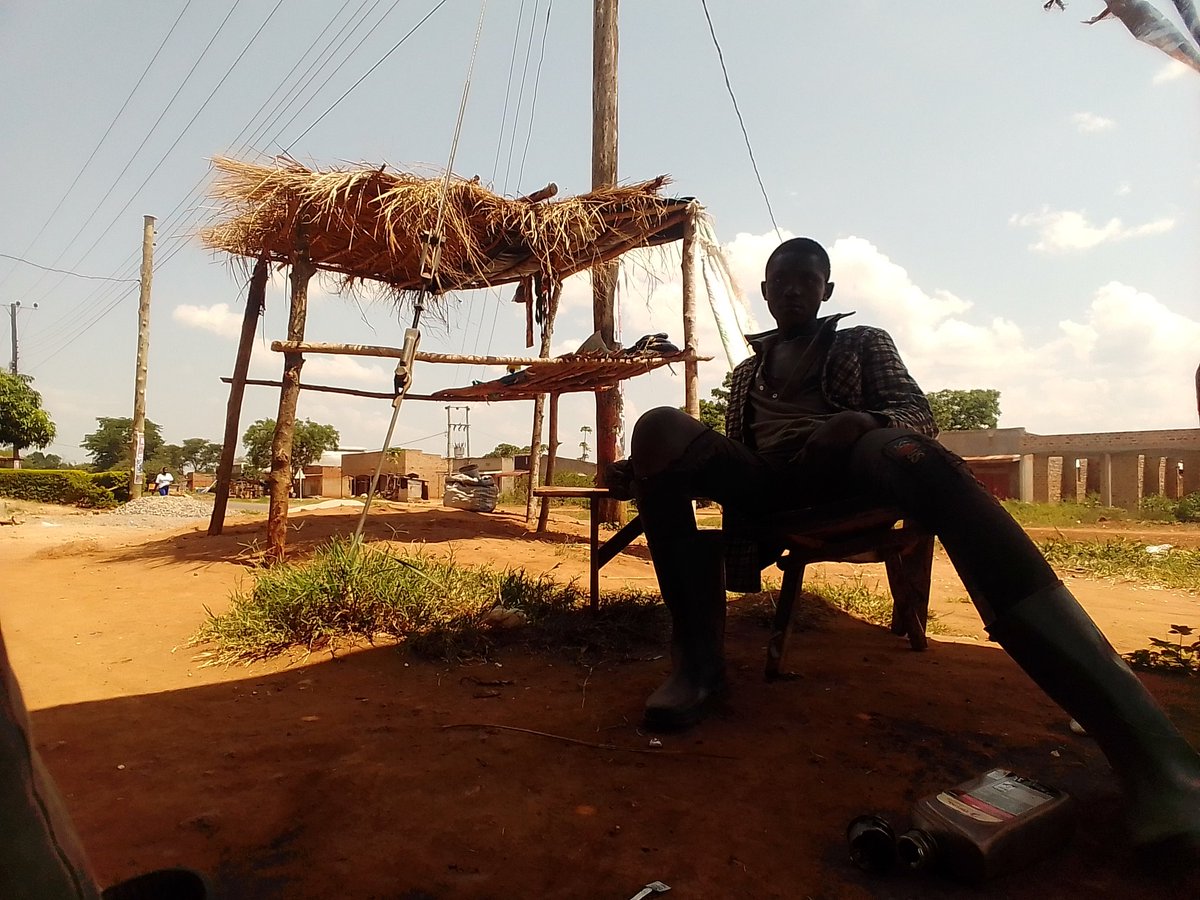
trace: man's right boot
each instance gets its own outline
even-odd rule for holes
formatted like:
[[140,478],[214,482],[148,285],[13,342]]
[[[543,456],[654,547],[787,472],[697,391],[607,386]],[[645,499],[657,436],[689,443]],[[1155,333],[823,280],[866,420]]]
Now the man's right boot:
[[678,731],[698,723],[725,687],[724,640],[726,601],[723,558],[717,532],[698,534],[693,532],[685,537],[651,540],[652,557],[662,596],[671,614],[672,625],[671,648],[672,671],[669,677],[645,702],[644,727],[657,731]]
[[1058,582],[1031,595],[999,613],[987,631],[1054,701],[1075,718],[1098,743],[1122,784],[1128,803],[1127,817],[1134,843],[1145,848],[1184,849],[1192,853],[1200,848],[1200,757],[1167,717],[1147,689],[1117,653],[1064,585]]

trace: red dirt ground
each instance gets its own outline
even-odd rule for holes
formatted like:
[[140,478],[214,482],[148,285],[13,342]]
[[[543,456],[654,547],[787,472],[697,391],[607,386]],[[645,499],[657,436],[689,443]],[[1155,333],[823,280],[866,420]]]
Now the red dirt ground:
[[[934,636],[929,652],[912,653],[904,640],[836,611],[822,615],[791,644],[796,679],[767,685],[761,675],[767,635],[758,601],[733,600],[728,641],[734,690],[713,719],[654,750],[637,726],[642,701],[667,671],[659,651],[583,667],[562,656],[502,650],[496,664],[457,667],[417,660],[394,646],[230,668],[201,667],[185,641],[249,571],[235,558],[262,535],[262,522],[245,520],[210,540],[200,524],[166,532],[105,526],[101,517],[55,511],[0,529],[0,619],[32,713],[38,744],[63,791],[103,884],[154,867],[181,864],[209,870],[227,898],[628,898],[653,879],[670,884],[672,898],[1074,897],[1092,893],[1118,897],[1192,896],[1193,890],[1135,868],[1121,830],[1119,797],[1104,759],[995,645],[969,638],[982,630],[945,558],[936,559],[933,610],[954,636]],[[1067,847],[1025,873],[970,890],[935,877],[870,878],[849,866],[842,834],[851,817],[870,810],[902,820],[913,799],[1000,764],[1065,788],[1077,798],[1079,828]],[[421,541],[466,563],[487,562],[577,578],[587,570],[580,526],[561,518],[547,540],[526,536],[519,516],[424,508],[373,515],[371,538]],[[1122,652],[1142,646],[1174,622],[1199,625],[1196,594],[1071,578],[1070,585]],[[1196,681],[1146,675],[1146,682],[1193,740],[1200,741],[1200,702]],[[353,526],[352,513],[340,510],[293,514],[292,547],[299,550]],[[645,548],[636,545],[605,569],[604,586],[654,588]],[[610,746],[603,750],[479,725],[502,724]],[[862,572],[881,580],[874,567],[825,567],[830,579]]]

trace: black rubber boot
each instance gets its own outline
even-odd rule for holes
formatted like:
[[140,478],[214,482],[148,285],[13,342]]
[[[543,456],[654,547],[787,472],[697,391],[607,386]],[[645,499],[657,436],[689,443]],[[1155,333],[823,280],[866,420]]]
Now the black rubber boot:
[[669,677],[645,702],[644,727],[658,731],[678,731],[697,724],[707,712],[712,700],[725,690],[724,637],[726,605],[723,559],[716,535],[692,533],[685,538],[653,542],[652,555],[661,593],[672,617],[671,659],[672,671]]
[[1173,725],[1140,680],[1125,663],[1065,586],[1058,582],[1003,610],[987,631],[1054,701],[1076,719],[1103,751],[1124,788],[1129,804],[1128,819],[1134,844],[1149,849],[1168,847],[1193,852],[1200,847],[1200,757]]

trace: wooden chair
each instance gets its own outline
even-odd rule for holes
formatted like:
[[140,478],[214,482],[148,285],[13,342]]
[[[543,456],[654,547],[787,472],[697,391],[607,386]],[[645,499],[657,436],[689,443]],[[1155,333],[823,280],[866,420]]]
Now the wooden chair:
[[929,601],[934,535],[903,519],[903,513],[897,508],[868,506],[861,503],[841,503],[779,514],[764,522],[764,535],[785,549],[776,564],[784,573],[768,648],[765,677],[769,680],[779,679],[791,632],[795,604],[802,591],[805,566],[818,562],[884,562],[893,602],[891,632],[907,637],[913,650],[924,650],[927,646],[925,633]]
[[[884,562],[893,599],[891,632],[907,637],[913,650],[923,650],[927,648],[926,633],[934,537],[913,523],[906,522],[900,509],[850,502],[775,514],[764,523],[764,538],[785,548],[777,564],[784,574],[768,648],[765,676],[770,680],[778,679],[790,636],[795,603],[802,592],[804,571],[808,564],[819,562]],[[599,501],[612,495],[606,487],[534,487],[534,496],[587,499],[590,508],[589,577],[590,608],[594,613],[599,603],[599,573],[603,567],[644,531],[638,515],[603,543],[600,539]]]

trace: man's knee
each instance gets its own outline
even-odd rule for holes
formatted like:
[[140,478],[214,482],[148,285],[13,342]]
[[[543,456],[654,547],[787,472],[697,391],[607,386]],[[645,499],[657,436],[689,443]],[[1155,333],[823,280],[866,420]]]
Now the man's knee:
[[659,407],[644,413],[635,424],[630,441],[630,455],[641,475],[664,467],[681,456],[694,439],[705,430],[705,426],[682,411],[672,407]]
[[897,480],[921,485],[924,490],[940,491],[944,489],[979,488],[979,484],[964,461],[934,438],[906,429],[886,428],[869,432],[856,444],[853,453],[856,466],[862,474],[895,484]]

